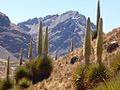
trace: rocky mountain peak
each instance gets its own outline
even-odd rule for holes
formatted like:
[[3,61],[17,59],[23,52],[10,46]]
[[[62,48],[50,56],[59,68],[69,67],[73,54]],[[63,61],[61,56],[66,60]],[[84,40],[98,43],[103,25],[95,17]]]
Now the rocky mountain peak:
[[62,14],[62,16],[67,15],[71,17],[73,17],[79,15],[79,13],[80,12],[71,10],[69,11],[68,11]]
[[[35,20],[42,20],[43,24],[43,32],[45,29],[47,25],[49,28],[49,52],[50,56],[52,53],[52,55],[56,52],[58,52],[59,55],[64,55],[64,54],[69,52],[70,46],[70,42],[73,35],[74,37],[75,48],[77,48],[81,46],[82,46],[85,33],[86,27],[86,17],[84,15],[80,14],[79,13],[78,11],[74,11],[70,10],[71,11],[68,11],[60,15],[56,14],[52,15],[48,15],[42,18],[43,17],[41,17]],[[36,43],[36,37],[38,30],[38,25],[39,27],[38,23],[35,22],[34,19],[29,19],[29,20],[19,23],[18,26],[22,28],[25,31],[30,34],[31,34],[31,35],[35,41]],[[91,24],[91,29],[94,30],[95,28],[95,26],[92,22]],[[31,22],[32,22],[32,24],[28,23]]]
[[[10,22],[9,18],[4,14],[1,13],[0,20],[0,35],[1,33],[0,40],[0,45],[5,48],[15,56],[18,58],[19,56],[19,52],[20,48],[23,48],[24,56],[26,58],[28,57],[27,52],[28,54],[28,44],[31,38],[33,39],[33,43],[34,57],[36,54],[36,46],[37,40],[36,42],[37,36],[36,38],[38,31],[38,24],[39,20],[42,20],[43,24],[43,30],[44,32],[47,25],[49,28],[49,53],[50,55],[54,55],[57,51],[58,56],[65,55],[63,54],[69,53],[70,49],[70,46],[71,38],[74,37],[74,48],[78,48],[81,46],[82,46],[84,38],[86,27],[86,17],[78,12],[79,11],[74,11],[70,10],[60,15],[56,14],[52,15],[48,15],[44,17],[40,17],[38,18],[36,17],[32,19],[29,19],[25,21],[21,22],[16,25]],[[94,30],[95,28],[95,26],[92,22],[91,24],[91,29]],[[8,27],[9,26],[11,27]]]
[[8,17],[8,15],[7,17],[4,13],[0,12],[0,26],[9,27],[11,22],[10,21]]

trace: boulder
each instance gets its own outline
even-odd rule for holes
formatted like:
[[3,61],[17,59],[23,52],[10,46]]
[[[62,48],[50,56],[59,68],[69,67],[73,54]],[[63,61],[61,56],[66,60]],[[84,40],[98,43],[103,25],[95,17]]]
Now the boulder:
[[113,41],[108,45],[107,50],[107,52],[111,53],[113,51],[117,49],[118,46],[119,48],[119,45],[117,41]]
[[71,58],[70,63],[71,64],[73,64],[78,61],[78,57],[76,56],[75,56]]

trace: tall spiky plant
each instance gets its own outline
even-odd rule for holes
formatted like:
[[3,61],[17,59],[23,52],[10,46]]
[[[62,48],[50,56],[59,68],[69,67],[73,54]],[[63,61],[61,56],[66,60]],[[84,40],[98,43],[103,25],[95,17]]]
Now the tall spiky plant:
[[58,58],[58,55],[56,50],[55,55],[55,60],[59,59]]
[[8,57],[7,62],[6,75],[6,80],[9,80],[10,68],[10,57]]
[[46,32],[45,36],[44,49],[44,53],[46,57],[48,54],[48,27],[46,27]]
[[9,76],[10,72],[10,57],[8,57],[6,64],[7,64],[6,67],[7,65],[6,70],[6,78],[2,80],[2,83],[0,83],[1,85],[0,86],[0,90],[11,90],[13,87],[13,83]]
[[45,49],[45,39],[46,35],[45,34],[47,33],[43,34],[42,39],[42,54],[46,55],[45,54],[45,51],[44,53]]
[[74,39],[72,37],[71,44],[71,51],[70,49],[71,53],[74,49]]
[[38,56],[42,56],[42,21],[40,21],[39,25],[38,38],[38,49],[37,47],[38,51]]
[[102,60],[101,62],[102,58],[102,54],[103,48],[103,20],[104,19],[100,18],[98,26],[98,34],[96,44],[96,51],[97,59],[97,63],[101,64]]
[[19,65],[22,65],[23,57],[22,47],[20,50],[20,54],[19,58],[20,56],[19,61]]
[[86,34],[84,38],[83,52],[83,56],[85,57],[85,64],[88,65],[90,64],[90,60],[91,48],[91,43],[90,30],[91,32],[90,25],[90,18],[88,18],[87,21],[86,30]]
[[96,18],[97,16],[96,21],[96,30],[93,32],[92,39],[96,39],[97,38],[98,30],[98,25],[100,17],[101,17],[100,12],[100,1],[98,0],[97,7],[97,13]]
[[30,40],[29,47],[29,54],[28,52],[29,62],[33,61],[32,60],[32,40]]
[[98,26],[100,17],[100,1],[98,0],[97,9],[97,13],[96,26],[96,30],[98,30]]

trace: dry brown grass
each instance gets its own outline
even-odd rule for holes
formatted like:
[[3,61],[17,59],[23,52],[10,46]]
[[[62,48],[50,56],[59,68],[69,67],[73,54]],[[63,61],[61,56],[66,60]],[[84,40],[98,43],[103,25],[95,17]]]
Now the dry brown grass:
[[[28,90],[73,90],[72,84],[71,81],[71,76],[75,70],[76,67],[81,64],[84,63],[84,58],[82,54],[82,48],[78,48],[80,49],[77,49],[70,53],[62,57],[61,57],[56,61],[54,61],[54,65],[52,74],[48,79],[43,81],[44,82],[40,82],[30,87]],[[109,66],[111,62],[112,58],[116,53],[120,51],[120,47],[118,47],[116,51],[114,51],[111,53],[107,53],[106,47],[107,47],[110,42],[114,40],[119,42],[118,43],[120,44],[120,28],[118,29],[116,29],[109,33],[105,35],[104,36],[104,45],[103,56],[102,58],[103,62]],[[93,47],[92,52],[91,59],[90,59],[92,63],[96,61],[95,58],[95,41],[92,42]],[[70,61],[73,56],[77,56],[79,57],[79,61],[73,65],[70,64]]]

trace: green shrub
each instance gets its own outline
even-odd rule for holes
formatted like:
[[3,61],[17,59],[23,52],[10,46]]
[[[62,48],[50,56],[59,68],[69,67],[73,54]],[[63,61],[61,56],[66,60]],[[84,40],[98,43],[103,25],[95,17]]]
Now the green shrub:
[[112,61],[114,62],[111,63],[111,67],[115,72],[119,72],[120,70],[120,54],[117,53],[114,57]]
[[15,72],[15,76],[16,84],[20,81],[19,80],[25,77],[28,78],[28,72],[26,68],[22,66],[21,66],[17,68]]
[[31,65],[33,62],[33,61],[30,62],[28,61],[25,62],[25,67],[27,70],[30,69]]
[[117,76],[106,82],[106,81],[98,86],[95,90],[120,90],[120,75]]
[[36,60],[35,60],[33,65],[31,66],[33,66],[32,69],[33,82],[35,83],[39,81],[42,81],[43,79],[47,79],[51,74],[53,66],[52,68],[52,59],[50,57],[46,57],[42,58],[41,57],[37,57]]
[[34,60],[30,61],[32,62],[26,62],[25,65],[26,70],[27,68],[28,74],[28,78],[32,81],[34,82],[35,79],[33,79],[37,77],[37,72],[38,74],[36,67],[37,62]]
[[[48,78],[51,74],[53,68],[52,63],[52,59],[49,57],[48,56],[44,57],[38,56],[36,59],[31,61],[32,62],[27,62],[25,63],[25,67],[21,67],[23,68],[20,67],[20,71],[18,67],[18,70],[16,70],[18,74],[17,73],[16,76],[16,80],[18,83],[19,79],[20,79],[24,77],[28,77],[32,82],[34,84],[38,82]],[[19,74],[20,73],[24,73],[24,75],[23,74]],[[22,75],[24,76],[20,76],[21,75]]]
[[31,81],[26,78],[22,78],[18,83],[19,88],[23,89],[27,88],[31,85]]
[[88,75],[89,81],[93,84],[95,84],[96,82],[96,84],[103,81],[109,77],[109,71],[107,67],[103,64],[98,65],[100,64],[94,64],[92,65],[91,65],[87,73]]
[[13,81],[9,79],[7,80],[8,79],[4,79],[3,81],[2,79],[0,90],[8,90],[12,88],[13,88]]
[[87,69],[88,68],[84,65],[82,65],[78,67],[77,68],[73,74],[72,77],[73,86],[75,90],[86,90],[86,84],[85,80],[86,82],[85,73]]

